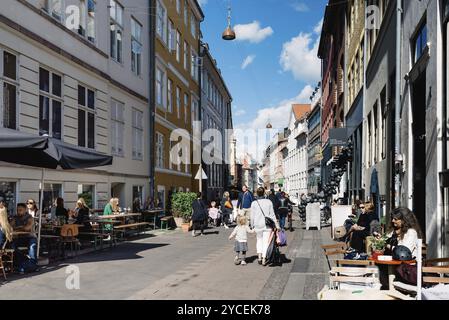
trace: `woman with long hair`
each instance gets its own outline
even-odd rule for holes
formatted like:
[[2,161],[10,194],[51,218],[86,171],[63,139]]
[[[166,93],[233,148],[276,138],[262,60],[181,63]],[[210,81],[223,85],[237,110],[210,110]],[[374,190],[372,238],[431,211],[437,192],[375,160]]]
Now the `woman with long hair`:
[[365,252],[366,248],[364,242],[366,238],[371,235],[371,223],[375,220],[379,220],[375,212],[375,206],[371,202],[367,202],[358,206],[361,211],[360,215],[358,218],[357,223],[352,226],[349,231],[350,246],[360,252]]
[[86,228],[90,228],[90,223],[88,222],[89,218],[89,210],[90,210],[85,201],[84,198],[79,198],[76,204],[73,217],[76,219],[76,224],[84,225]]
[[409,248],[411,252],[413,257],[416,257],[416,252],[417,250],[416,245],[418,239],[423,239],[423,234],[420,227],[419,223],[416,217],[413,212],[409,209],[404,207],[400,207],[395,209],[391,212],[391,219],[389,228],[387,250],[393,252],[395,247],[401,245]]
[[229,227],[230,222],[229,222],[231,214],[233,213],[233,206],[230,197],[230,193],[226,190],[223,195],[222,199],[220,203],[222,215],[222,223],[227,230]]
[[12,242],[13,236],[13,229],[8,220],[8,216],[7,212],[6,207],[3,206],[0,210],[0,247],[4,245],[5,239],[9,242]]
[[35,216],[36,218],[38,213],[38,208],[35,201],[32,199],[30,199],[26,202],[27,206],[27,213],[31,215],[34,219]]

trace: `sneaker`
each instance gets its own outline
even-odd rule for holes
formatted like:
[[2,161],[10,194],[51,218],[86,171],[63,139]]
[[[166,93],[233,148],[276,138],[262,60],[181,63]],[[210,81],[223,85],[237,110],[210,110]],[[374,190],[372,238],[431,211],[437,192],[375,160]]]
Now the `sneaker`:
[[241,263],[241,261],[239,257],[237,255],[234,260],[235,265],[240,265]]
[[192,237],[195,237],[195,231],[193,229],[192,233]]
[[244,259],[242,262],[241,260],[241,265],[245,266],[246,265],[247,265],[246,261]]
[[229,229],[229,226],[225,225],[224,226],[225,229]]
[[258,264],[261,265],[262,265],[262,259],[258,259]]

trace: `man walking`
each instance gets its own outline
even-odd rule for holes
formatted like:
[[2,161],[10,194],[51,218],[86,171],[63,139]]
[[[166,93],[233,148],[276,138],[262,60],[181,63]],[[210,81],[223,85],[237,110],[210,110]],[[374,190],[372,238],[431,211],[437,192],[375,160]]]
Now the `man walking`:
[[248,225],[250,224],[251,212],[251,207],[252,203],[254,200],[254,198],[252,194],[248,189],[248,188],[245,184],[242,188],[243,192],[239,194],[239,196],[237,206],[240,215],[245,216],[246,216]]

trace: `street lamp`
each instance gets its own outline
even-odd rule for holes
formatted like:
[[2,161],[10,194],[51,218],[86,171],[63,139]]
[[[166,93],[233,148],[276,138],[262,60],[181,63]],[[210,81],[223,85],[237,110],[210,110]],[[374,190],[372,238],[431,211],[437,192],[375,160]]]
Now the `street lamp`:
[[228,16],[227,18],[228,24],[225,30],[222,35],[223,40],[230,41],[235,40],[236,36],[236,35],[231,25],[231,7],[229,4],[228,11]]

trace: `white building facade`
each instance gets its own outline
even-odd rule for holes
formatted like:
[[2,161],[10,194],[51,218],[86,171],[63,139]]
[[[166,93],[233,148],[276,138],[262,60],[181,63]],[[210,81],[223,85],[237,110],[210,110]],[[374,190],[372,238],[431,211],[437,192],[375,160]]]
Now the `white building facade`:
[[[90,208],[103,208],[112,196],[119,197],[121,207],[132,206],[132,201],[138,196],[143,202],[149,190],[149,147],[145,143],[149,134],[148,90],[149,84],[148,55],[149,32],[147,12],[131,8],[148,7],[148,2],[141,0],[103,1],[82,0],[65,1],[5,0],[0,15],[0,85],[3,89],[0,93],[0,126],[37,135],[47,134],[66,143],[95,150],[114,157],[112,166],[76,171],[46,170],[44,190],[44,211],[56,197],[64,198],[66,207],[73,208],[79,196],[85,197]],[[25,202],[29,197],[38,200],[42,170],[36,168],[0,163],[0,196],[6,199],[10,213],[14,212],[17,202]],[[78,8],[81,15],[80,24],[76,29],[69,29],[66,20],[70,19],[69,12],[64,5],[70,5]]]

